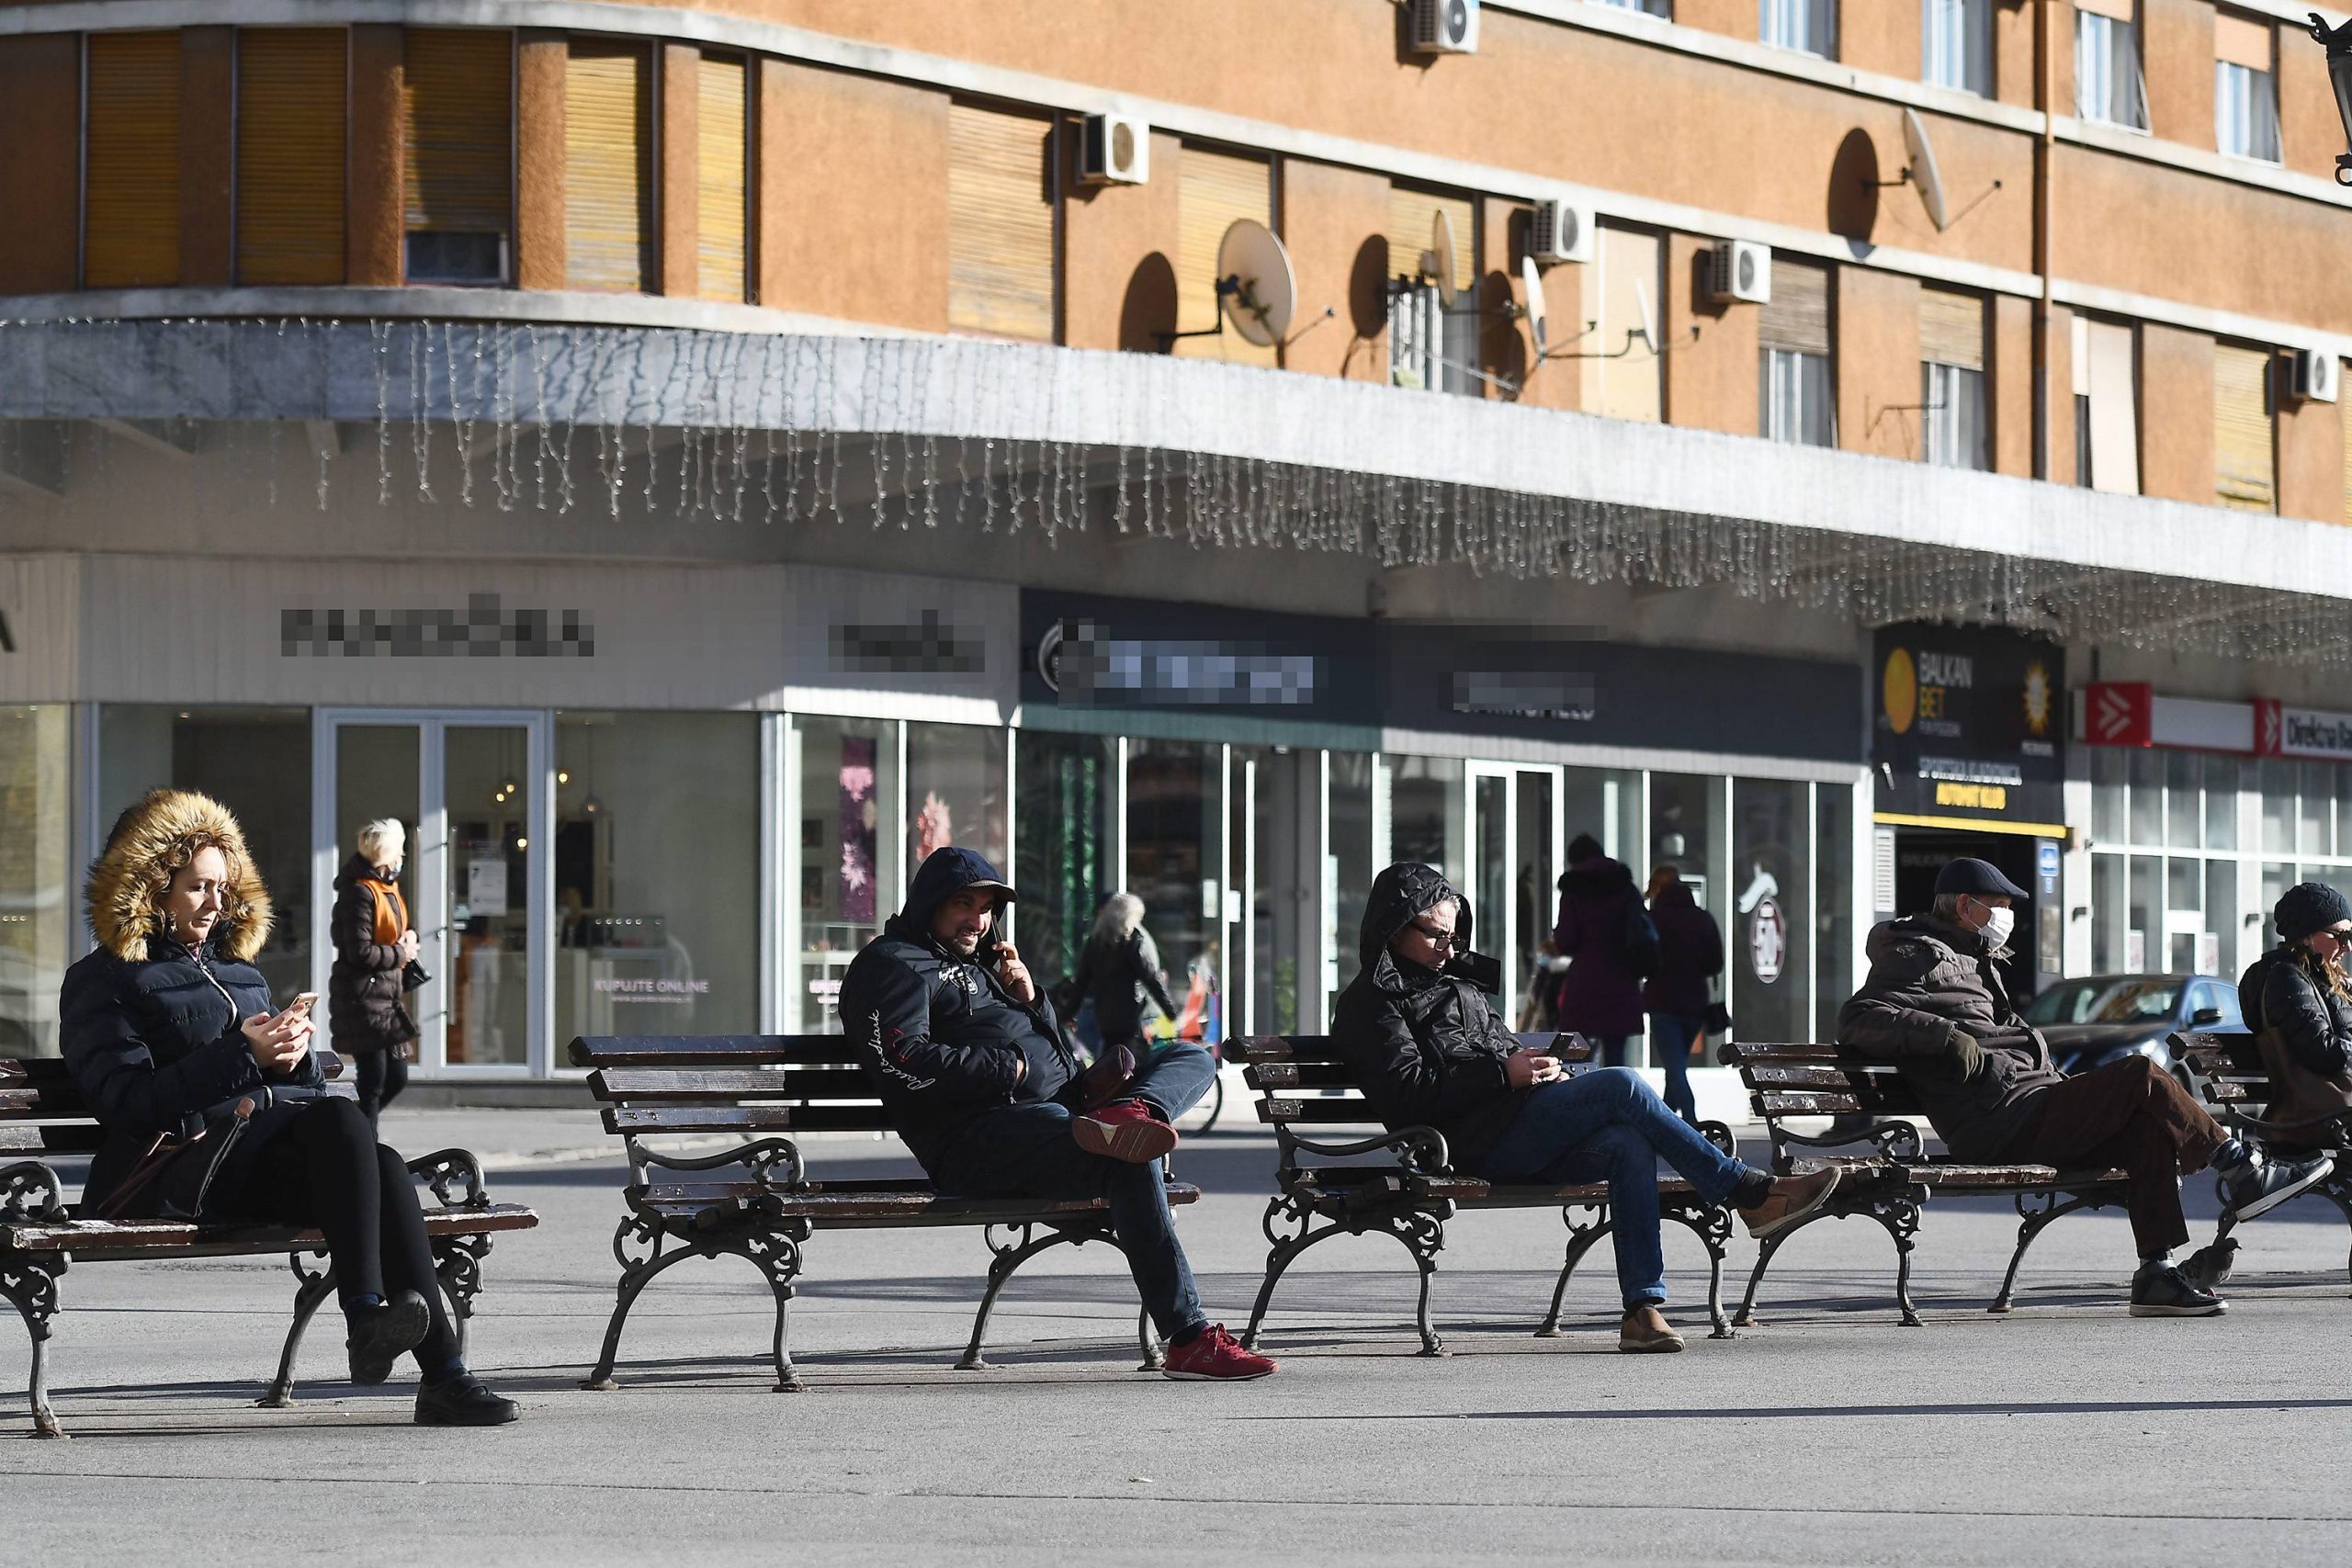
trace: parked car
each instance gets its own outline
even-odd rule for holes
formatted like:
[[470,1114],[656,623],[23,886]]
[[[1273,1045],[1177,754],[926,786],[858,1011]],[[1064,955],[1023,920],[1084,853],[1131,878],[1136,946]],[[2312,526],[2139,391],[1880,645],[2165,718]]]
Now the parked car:
[[2178,1076],[2166,1037],[2179,1032],[2243,1032],[2244,1025],[2234,984],[2216,976],[2193,975],[2133,975],[2082,977],[2053,982],[2022,1009],[2025,1019],[2041,1030],[2060,1070],[2077,1075],[2130,1055],[2142,1055]]

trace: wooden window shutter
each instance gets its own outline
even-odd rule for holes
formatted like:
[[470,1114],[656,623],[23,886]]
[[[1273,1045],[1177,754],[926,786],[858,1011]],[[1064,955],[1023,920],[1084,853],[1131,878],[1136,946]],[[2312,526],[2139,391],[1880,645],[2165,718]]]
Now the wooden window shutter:
[[748,64],[743,57],[703,55],[696,65],[698,141],[697,292],[706,299],[741,301],[746,299],[748,211],[747,184]]
[[338,28],[239,29],[237,52],[235,271],[240,285],[334,285],[345,280],[345,140],[347,121],[346,32]]
[[1984,369],[1984,302],[1982,297],[1924,288],[1920,293],[1919,329],[1921,360],[1981,372]]
[[1390,276],[1419,276],[1421,254],[1430,248],[1434,214],[1442,210],[1450,219],[1455,247],[1454,276],[1445,281],[1456,291],[1469,290],[1476,279],[1477,241],[1475,203],[1471,198],[1419,190],[1390,185],[1387,233]]
[[418,259],[428,252],[446,265],[423,268],[428,274],[496,284],[505,281],[513,208],[512,35],[491,29],[412,28],[406,32],[403,85],[404,221],[408,233],[449,237],[426,246],[412,242],[410,274],[419,276]]
[[1048,120],[953,103],[949,110],[949,173],[950,325],[958,330],[1051,342],[1057,335],[1056,168],[1051,151],[1054,126]]
[[576,41],[571,47],[565,79],[565,181],[566,286],[573,289],[643,293],[650,269],[650,71],[647,52],[641,46]]
[[[1758,308],[1758,347],[1827,355],[1830,352],[1829,301],[1829,274],[1826,268],[1774,257],[1770,300]],[[1981,365],[1981,323],[1978,361]]]
[[2133,330],[2129,324],[2076,318],[2086,395],[2090,398],[2091,472],[2093,488],[2113,493],[2138,494],[2135,347]]
[[2267,74],[2273,69],[2273,29],[2270,21],[2227,11],[2216,11],[2214,17],[2216,60],[2235,64]]
[[[1178,331],[1208,331],[1218,326],[1216,291],[1218,253],[1226,231],[1235,220],[1249,219],[1273,228],[1272,174],[1269,161],[1219,153],[1186,144],[1178,162],[1179,254],[1178,266]],[[1221,337],[1183,340],[1171,345],[1177,354],[1269,366],[1277,363],[1276,349],[1250,344],[1229,328]]]
[[176,285],[179,272],[179,212],[180,39],[175,31],[92,34],[87,42],[85,286],[93,288]]
[[2214,364],[2216,458],[2216,498],[2219,504],[2233,509],[2267,512],[2276,511],[2274,446],[2270,394],[2274,357],[2268,350],[2216,344]]

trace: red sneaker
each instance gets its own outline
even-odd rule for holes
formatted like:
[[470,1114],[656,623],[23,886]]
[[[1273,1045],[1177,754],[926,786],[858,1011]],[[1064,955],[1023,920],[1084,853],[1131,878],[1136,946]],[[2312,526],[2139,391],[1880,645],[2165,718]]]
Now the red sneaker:
[[1162,1371],[1165,1378],[1182,1381],[1244,1381],[1267,1376],[1277,1370],[1277,1362],[1243,1347],[1221,1324],[1210,1325],[1187,1344],[1167,1349]]
[[1131,1099],[1110,1103],[1073,1119],[1071,1128],[1075,1141],[1086,1152],[1136,1164],[1148,1164],[1171,1152],[1179,1141],[1177,1133],[1139,1100]]

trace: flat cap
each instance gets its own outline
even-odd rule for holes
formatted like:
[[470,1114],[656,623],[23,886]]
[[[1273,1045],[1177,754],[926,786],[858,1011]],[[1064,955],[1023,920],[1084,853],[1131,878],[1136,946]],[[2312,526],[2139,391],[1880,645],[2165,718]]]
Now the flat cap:
[[1959,858],[1947,863],[1939,873],[1934,888],[1936,896],[1964,895],[1979,897],[2005,896],[2013,899],[2025,900],[2031,896],[2007,879],[1993,865],[1979,858]]

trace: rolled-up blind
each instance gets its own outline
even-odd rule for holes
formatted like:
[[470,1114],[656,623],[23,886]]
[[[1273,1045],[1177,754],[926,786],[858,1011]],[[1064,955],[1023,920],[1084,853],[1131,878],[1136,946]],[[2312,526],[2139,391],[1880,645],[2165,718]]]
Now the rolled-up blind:
[[1418,276],[1422,253],[1431,248],[1435,214],[1444,212],[1451,225],[1454,244],[1454,265],[1452,277],[1442,280],[1456,291],[1471,288],[1476,274],[1476,208],[1471,198],[1390,185],[1387,234],[1390,276]]
[[1979,296],[1923,288],[1920,294],[1919,327],[1921,360],[1981,372],[1984,367],[1984,302]]
[[1826,355],[1830,351],[1828,269],[1774,256],[1770,299],[1758,308],[1759,347]]
[[571,46],[565,79],[565,209],[567,288],[621,292],[644,292],[650,269],[648,250],[650,175],[650,73],[646,51],[632,45],[576,41]]
[[948,193],[950,269],[949,324],[959,330],[1051,342],[1056,334],[1057,248],[1052,121],[955,103],[950,106]]
[[440,237],[427,244],[411,242],[411,276],[424,272],[465,281],[503,282],[513,205],[512,35],[496,29],[410,28],[404,42],[403,113],[405,228],[410,233]]
[[235,275],[240,285],[333,285],[345,279],[345,137],[347,119],[346,32],[338,28],[240,29],[237,58]]
[[2074,0],[2077,11],[2088,11],[2127,24],[2134,20],[2136,0]]
[[697,291],[707,299],[741,301],[746,298],[748,209],[747,197],[747,62],[742,57],[705,55],[697,62],[698,144]]
[[2216,344],[2214,365],[2216,460],[2216,498],[2219,504],[2233,509],[2267,512],[2276,511],[2274,446],[2270,392],[2273,356],[2267,349]]
[[[1186,144],[1178,162],[1179,253],[1178,261],[1178,331],[1207,331],[1218,325],[1217,262],[1224,235],[1234,220],[1246,219],[1273,228],[1272,165],[1265,160],[1224,154]],[[1182,340],[1172,345],[1177,354],[1264,365],[1275,364],[1275,349],[1250,344],[1229,328],[1221,337]]]
[[2269,21],[2226,11],[2215,12],[2215,59],[2266,73],[2273,69],[2272,26]]
[[180,42],[176,31],[92,34],[87,42],[85,286],[92,288],[175,285],[179,272],[179,200]]

